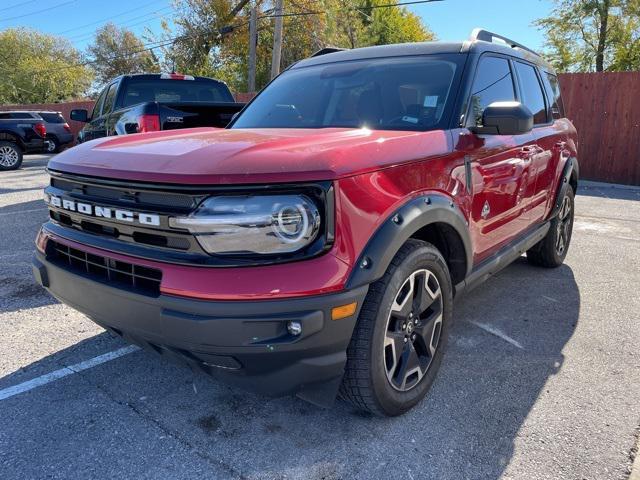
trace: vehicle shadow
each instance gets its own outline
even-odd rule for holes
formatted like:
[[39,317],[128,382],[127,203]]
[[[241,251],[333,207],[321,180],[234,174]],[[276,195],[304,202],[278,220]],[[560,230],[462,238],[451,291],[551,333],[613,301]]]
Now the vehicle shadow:
[[620,185],[586,181],[581,181],[578,191],[580,195],[585,196],[622,200],[640,200],[640,186],[634,186]]
[[32,308],[57,303],[43,288],[36,284],[31,269],[31,260],[35,247],[34,243],[38,230],[43,222],[47,220],[47,211],[43,201],[39,199],[0,207],[0,217],[5,234],[0,236],[0,313]]
[[[517,437],[527,428],[527,416],[545,389],[546,382],[563,368],[563,348],[573,334],[579,317],[580,293],[571,268],[566,265],[554,270],[531,267],[523,258],[456,303],[454,324],[442,368],[427,399],[403,417],[384,419],[365,414],[340,401],[330,410],[320,409],[294,398],[270,399],[228,387],[183,366],[173,365],[152,354],[136,353],[84,372],[82,376],[115,402],[113,407],[125,405],[153,427],[159,427],[182,445],[188,445],[195,457],[210,459],[212,469],[222,467],[229,478],[376,478],[499,479],[512,458]],[[20,371],[0,379],[0,387],[15,384],[31,372],[84,359],[124,345],[103,333],[43,359]],[[110,414],[111,424],[105,425],[76,451],[69,471],[82,471],[96,458],[91,452],[101,451],[108,475],[131,476],[133,467],[109,459],[118,454],[118,449],[104,449],[115,442],[111,432],[118,429],[118,417]],[[65,404],[58,398],[58,410],[39,409],[46,401],[36,404],[36,412],[22,405],[6,435],[17,455],[54,422]],[[152,451],[161,445],[150,442],[144,427],[132,432],[134,443]],[[69,389],[68,396],[78,395],[78,387],[70,387],[71,380],[63,380],[48,389]],[[52,466],[50,457],[34,459],[44,465]],[[187,476],[189,464],[180,464],[181,475]],[[83,425],[83,418],[75,418],[74,425]],[[92,471],[100,476],[99,464]],[[71,417],[85,414],[70,412]],[[39,418],[35,423],[25,418]],[[83,384],[82,391],[92,387]]]

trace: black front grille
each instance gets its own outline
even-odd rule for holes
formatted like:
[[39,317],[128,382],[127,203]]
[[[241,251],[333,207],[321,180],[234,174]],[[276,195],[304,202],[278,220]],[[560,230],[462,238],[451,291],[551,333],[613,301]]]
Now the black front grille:
[[155,192],[129,186],[122,186],[116,187],[96,184],[86,181],[63,179],[56,177],[52,177],[51,182],[51,186],[60,190],[66,193],[73,193],[76,195],[84,196],[88,199],[95,201],[117,202],[122,201],[130,206],[141,205],[149,207],[156,207],[182,210],[187,211],[196,207],[202,197],[183,193],[169,192]]
[[160,285],[163,273],[157,269],[142,266],[116,260],[112,258],[96,255],[73,248],[50,239],[47,245],[47,257],[49,261],[67,270],[82,274],[102,283],[147,295],[158,296],[160,292]]

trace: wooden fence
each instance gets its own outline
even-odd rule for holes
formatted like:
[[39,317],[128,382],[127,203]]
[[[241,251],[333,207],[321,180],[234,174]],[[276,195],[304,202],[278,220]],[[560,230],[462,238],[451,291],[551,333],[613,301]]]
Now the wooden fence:
[[[640,72],[621,72],[617,73],[596,73],[562,74],[560,79],[567,116],[573,121],[578,131],[579,139],[579,161],[581,178],[592,180],[626,184],[640,185]],[[92,109],[93,101],[67,103],[30,105],[0,105],[0,110],[48,110],[61,111],[67,120],[72,108]],[[245,102],[252,98],[253,94],[240,93],[235,95],[238,101]],[[75,135],[82,128],[82,124],[68,120],[72,131]]]
[[561,74],[560,80],[567,117],[572,120],[578,131],[580,176],[584,179],[626,184],[640,185],[640,72],[613,72],[609,73],[595,73]]

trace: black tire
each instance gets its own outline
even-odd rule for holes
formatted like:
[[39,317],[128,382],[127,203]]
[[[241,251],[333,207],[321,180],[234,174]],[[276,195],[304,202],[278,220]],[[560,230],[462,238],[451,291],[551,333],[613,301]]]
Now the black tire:
[[572,235],[572,231],[574,219],[574,194],[573,189],[569,186],[562,201],[561,207],[556,217],[552,219],[548,233],[545,237],[527,252],[527,259],[530,264],[547,268],[556,268],[563,264],[568,251]]
[[23,153],[20,147],[16,143],[5,141],[0,141],[0,171],[14,170],[20,168],[23,158]]
[[[407,241],[396,255],[382,278],[371,285],[360,312],[357,324],[347,351],[347,362],[339,396],[360,409],[382,416],[396,416],[404,413],[413,407],[425,397],[435,378],[446,346],[452,314],[452,286],[448,268],[440,252],[431,244],[414,239]],[[416,324],[409,332],[409,337],[396,345],[403,350],[399,361],[395,362],[395,347],[388,343],[390,336],[406,335],[408,329],[399,324],[392,307],[396,308],[403,289],[413,275],[412,286],[418,285],[415,291],[422,291],[420,286],[425,285],[425,291],[430,292],[438,285],[440,294],[437,308],[433,295],[424,298],[433,303]],[[412,345],[420,362],[426,362],[426,370],[414,374],[413,385],[403,392],[395,380],[394,372],[402,373],[401,362]],[[425,337],[430,338],[429,345],[436,345],[435,350],[426,356],[425,343],[418,344]],[[435,313],[442,321],[432,328],[430,319]],[[412,305],[408,308],[413,312],[420,301],[411,294]],[[415,341],[410,337],[422,334],[423,329],[432,333],[425,333]],[[406,389],[409,381],[405,375],[403,383]],[[418,275],[424,275],[424,280],[419,280]],[[432,282],[435,277],[437,284]]]
[[59,141],[54,137],[52,136],[48,136],[45,141],[45,147],[44,149],[45,153],[59,153],[60,149]]

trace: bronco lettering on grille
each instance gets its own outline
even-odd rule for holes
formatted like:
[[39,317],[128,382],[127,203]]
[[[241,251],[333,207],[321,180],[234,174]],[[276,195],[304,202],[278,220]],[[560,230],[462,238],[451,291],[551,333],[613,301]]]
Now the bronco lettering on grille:
[[111,219],[125,223],[138,223],[142,225],[160,226],[160,216],[155,214],[144,213],[95,205],[62,198],[52,195],[45,199],[49,205],[69,211],[73,211],[87,215]]

